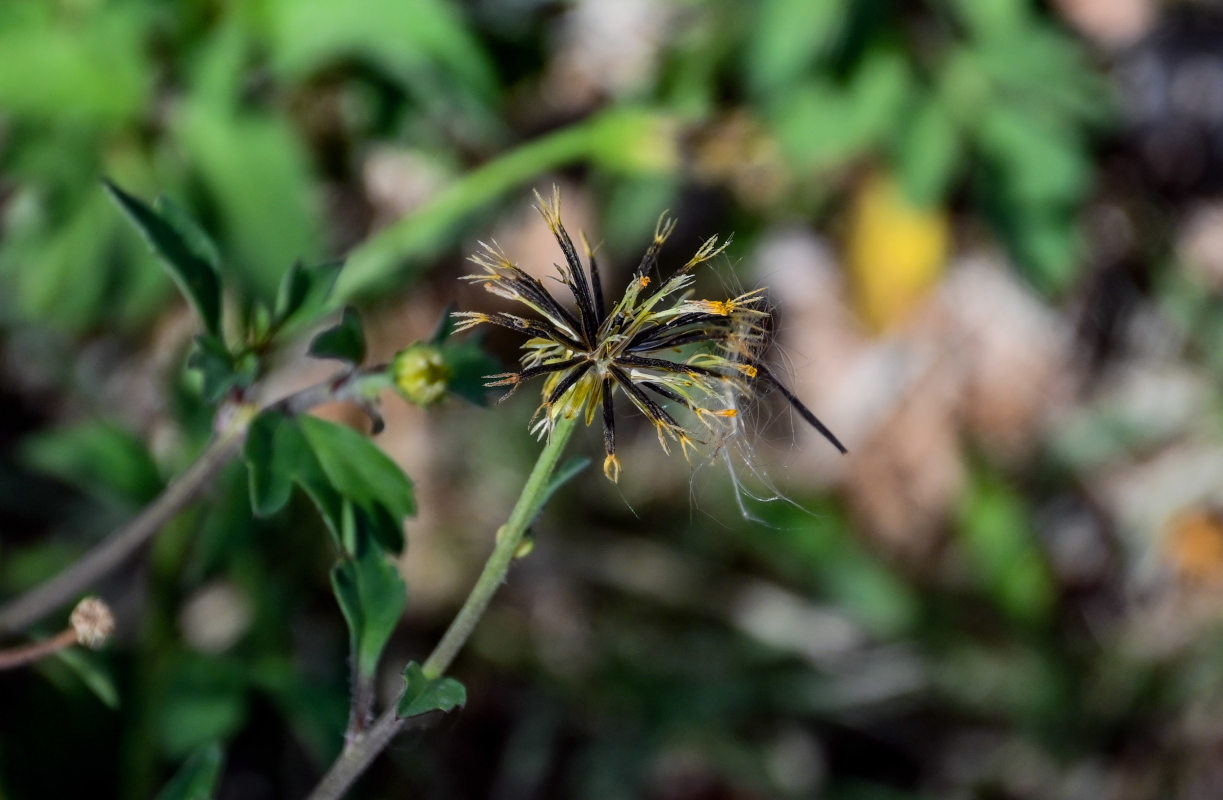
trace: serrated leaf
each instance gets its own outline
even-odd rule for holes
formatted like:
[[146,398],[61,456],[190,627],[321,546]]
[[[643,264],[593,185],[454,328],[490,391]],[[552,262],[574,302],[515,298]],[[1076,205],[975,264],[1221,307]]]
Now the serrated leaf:
[[366,437],[348,427],[306,415],[299,422],[302,431],[324,471],[338,491],[362,505],[384,505],[392,515],[401,518],[414,514],[415,504],[411,482],[395,462]]
[[425,675],[420,665],[413,660],[405,669],[403,675],[405,686],[397,705],[397,716],[402,719],[436,711],[448,712],[458,707],[463,707],[467,701],[465,687],[457,681],[449,677],[430,678]]
[[159,195],[154,201],[153,208],[178,234],[192,254],[211,267],[214,273],[220,274],[221,258],[216,244],[197,222],[179,205],[166,195]]
[[199,313],[205,328],[210,334],[218,335],[220,331],[221,311],[221,286],[216,270],[205,258],[200,256],[175,225],[141,200],[127,193],[108,180],[103,179],[103,184],[110,195],[138,229],[165,265],[182,292]]
[[157,796],[156,800],[209,800],[214,797],[223,762],[222,748],[218,742],[204,746],[196,751],[189,757]]
[[344,308],[343,316],[338,324],[317,334],[310,343],[308,351],[310,355],[317,358],[336,359],[358,365],[365,359],[365,339],[359,315],[352,307]]
[[[333,589],[349,628],[351,649],[357,674],[366,679],[375,673],[381,654],[399,621],[407,601],[406,586],[396,567],[370,537],[360,535],[360,531],[353,531],[355,555],[336,564],[331,575]],[[350,513],[347,518],[354,521],[357,515]]]

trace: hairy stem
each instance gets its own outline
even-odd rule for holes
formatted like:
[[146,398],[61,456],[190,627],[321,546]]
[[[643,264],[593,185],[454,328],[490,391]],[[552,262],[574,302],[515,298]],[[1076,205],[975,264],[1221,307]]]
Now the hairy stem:
[[[529,527],[541,510],[553,472],[577,421],[563,418],[556,426],[541,453],[507,521],[497,532],[495,546],[472,590],[441,640],[421,667],[429,679],[443,675],[471,635],[487,608],[498,587],[502,584]],[[310,796],[310,800],[334,800],[342,796],[399,732],[425,724],[433,715],[400,719],[394,703],[363,734],[348,741],[344,749]]]
[[[247,425],[253,413],[234,415],[195,461],[134,519],[116,529],[71,565],[57,575],[0,606],[0,634],[18,632],[72,601],[124,562],[203,492],[217,475],[240,451],[246,435]],[[278,400],[267,407],[291,414],[300,414],[322,403],[346,398],[346,389],[354,384],[353,375],[346,375],[307,388]]]

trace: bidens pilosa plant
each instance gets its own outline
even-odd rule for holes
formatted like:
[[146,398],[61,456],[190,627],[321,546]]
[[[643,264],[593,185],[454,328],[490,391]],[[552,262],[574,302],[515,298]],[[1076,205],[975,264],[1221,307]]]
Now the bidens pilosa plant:
[[[560,219],[559,192],[537,205],[565,256],[559,278],[573,295],[573,312],[492,244],[472,258],[485,272],[466,278],[535,312],[530,318],[503,312],[459,312],[443,317],[433,338],[404,347],[388,364],[365,366],[366,346],[360,316],[350,307],[309,342],[308,355],[342,363],[326,381],[269,402],[259,398],[271,357],[286,340],[327,316],[338,265],[287,270],[274,303],[222,293],[222,262],[206,234],[178,208],[164,199],[151,206],[107,182],[109,193],[150,244],[199,315],[204,330],[195,338],[187,364],[197,378],[200,398],[216,408],[211,441],[195,462],[141,513],[51,580],[0,606],[0,633],[20,631],[78,597],[130,556],[199,495],[229,461],[241,454],[247,468],[251,510],[258,516],[277,514],[297,487],[316,505],[336,553],[331,585],[350,632],[351,705],[343,749],[311,797],[338,798],[397,733],[465,703],[465,689],[444,674],[466,642],[523,546],[527,531],[557,487],[582,468],[557,465],[576,423],[602,418],[606,455],[603,472],[616,482],[622,469],[616,453],[614,394],[621,393],[653,424],[664,449],[676,442],[687,455],[694,446],[723,443],[738,433],[740,410],[763,388],[774,388],[842,453],[845,446],[782,384],[763,362],[770,319],[760,289],[720,301],[692,297],[693,271],[725,250],[713,236],[670,278],[655,280],[659,252],[675,224],[664,214],[651,243],[616,302],[606,303],[595,253],[583,237],[588,273]],[[543,378],[542,400],[531,429],[546,442],[506,523],[498,529],[489,559],[458,614],[432,652],[420,663],[406,664],[400,697],[375,720],[375,680],[383,652],[407,604],[406,586],[394,560],[405,548],[403,521],[416,511],[412,483],[399,467],[362,433],[306,413],[319,404],[340,400],[356,403],[371,416],[374,435],[383,427],[377,404],[385,389],[423,408],[453,393],[482,401],[486,386],[515,388],[536,377]],[[113,626],[103,604],[90,600],[73,615],[73,627],[51,641],[0,652],[0,667],[25,664],[73,644],[100,645]],[[456,344],[450,334],[483,324],[501,325],[527,334],[520,370],[496,374],[474,338]],[[96,621],[88,631],[77,630],[86,619]]]
[[[729,244],[711,236],[672,276],[655,284],[659,253],[676,223],[665,212],[658,221],[652,241],[617,301],[608,308],[596,257],[584,234],[582,240],[589,271],[589,280],[571,238],[561,222],[559,192],[555,190],[549,203],[536,194],[538,210],[559,244],[566,263],[556,265],[560,281],[569,289],[576,305],[576,316],[557,300],[540,281],[518,268],[496,244],[481,243],[482,250],[470,259],[485,271],[465,277],[496,295],[523,304],[537,315],[529,318],[503,312],[456,312],[459,331],[490,323],[527,334],[520,371],[491,375],[487,387],[509,386],[509,394],[525,381],[543,376],[542,398],[532,430],[541,436],[552,431],[560,419],[582,418],[589,426],[601,411],[606,455],[603,467],[608,479],[617,482],[622,468],[616,453],[614,395],[617,389],[652,423],[665,452],[669,441],[677,442],[687,456],[691,445],[725,441],[737,431],[739,409],[764,383],[778,390],[800,415],[842,453],[848,452],[834,434],[771,372],[762,359],[768,340],[769,311],[763,307],[763,288],[724,301],[692,298],[693,269],[721,254]],[[700,428],[682,423],[665,404],[684,409]]]

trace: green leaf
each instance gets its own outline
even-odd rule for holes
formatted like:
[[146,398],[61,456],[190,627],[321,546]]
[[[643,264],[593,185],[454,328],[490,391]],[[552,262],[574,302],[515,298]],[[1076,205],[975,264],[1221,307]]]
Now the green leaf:
[[995,188],[1009,202],[1022,206],[1039,208],[1055,202],[1076,202],[1087,195],[1092,176],[1092,167],[1080,138],[1081,134],[1068,125],[1035,118],[1020,108],[998,107],[981,116],[977,132],[977,143],[983,154],[998,172],[1002,180]]
[[71,126],[78,130],[112,129],[135,123],[148,107],[155,69],[147,61],[147,9],[125,4],[101,4],[77,7],[72,14],[61,14],[63,9],[46,3],[0,3],[0,50],[9,64],[21,65],[21,69],[0,70],[0,104],[7,118],[45,131],[50,126]]
[[206,404],[217,404],[231,389],[250,387],[258,376],[260,365],[257,357],[250,353],[237,361],[219,337],[210,335],[200,335],[195,338],[193,348],[187,359],[187,367],[199,371],[202,381],[201,394]]
[[323,472],[338,493],[354,502],[381,541],[392,551],[397,552],[402,549],[402,520],[416,511],[412,483],[399,467],[368,438],[347,427],[306,415],[298,423]]
[[310,73],[344,59],[356,57],[379,67],[391,78],[400,79],[407,90],[446,92],[451,103],[460,95],[477,102],[492,103],[497,96],[497,72],[474,32],[468,27],[459,8],[442,0],[356,0],[342,6],[328,0],[275,0],[269,4],[271,28],[271,52],[273,68],[292,79],[305,79]]
[[299,136],[287,120],[253,112],[240,112],[194,95],[174,119],[174,140],[180,143],[217,213],[229,270],[225,277],[235,279],[250,295],[271,305],[288,262],[296,256],[316,251],[321,229],[314,206],[309,163]]
[[467,337],[460,342],[448,341],[443,344],[441,350],[442,358],[450,373],[448,389],[453,393],[477,405],[487,405],[490,390],[485,386],[486,376],[500,371],[498,362],[483,349],[481,335]]
[[296,261],[283,277],[278,292],[272,320],[273,327],[281,328],[298,316],[307,318],[324,309],[344,262],[330,262],[310,268],[304,267],[301,261]]
[[294,481],[302,488],[315,504],[336,541],[337,546],[341,546],[344,509],[343,499],[323,470],[309,444],[305,439],[296,420],[279,411],[269,410],[259,414],[252,422],[244,449],[244,456],[248,469],[250,500],[253,513],[261,516],[270,515],[283,508],[289,497]]
[[1031,0],[953,0],[950,4],[962,21],[976,37],[989,39],[1010,38],[1023,33],[1029,26]]
[[582,121],[521,144],[451,182],[417,210],[371,236],[349,254],[346,267],[337,284],[336,293],[342,300],[365,296],[393,285],[400,288],[422,274],[426,258],[457,238],[464,220],[541,174],[587,158],[607,170],[637,174],[675,170],[673,119],[662,113],[638,108],[617,107],[598,113]]
[[[111,330],[117,317],[148,313],[150,305],[164,306],[165,270],[129,230],[103,192],[77,190],[53,202],[49,195],[59,193],[31,180],[25,188],[20,187],[6,204],[3,240],[0,244],[0,284],[4,285],[3,313],[15,313],[26,319],[81,333],[104,324]],[[75,173],[96,173],[96,168],[59,155],[65,169]]]
[[296,475],[303,458],[313,458],[307,445],[294,422],[281,412],[266,411],[259,414],[250,424],[244,446],[244,458],[248,468],[251,509],[257,516],[266,517],[278,512],[289,500]]
[[813,3],[808,0],[764,0],[757,4],[745,53],[744,67],[749,84],[754,91],[762,93],[782,89],[809,70],[816,57],[834,41],[844,25],[849,3],[845,0],[823,0]]
[[557,490],[584,470],[590,463],[590,459],[586,457],[575,457],[568,460],[553,473],[541,495],[538,504],[537,513],[545,507]]
[[397,716],[402,719],[436,711],[448,712],[457,707],[463,707],[466,702],[466,692],[464,686],[456,680],[446,677],[430,678],[425,675],[420,665],[414,661],[408,664],[403,673],[405,687],[397,705]]
[[451,301],[444,309],[428,341],[432,345],[441,345],[452,336],[457,325],[457,321],[452,314],[458,309],[458,305]]
[[353,308],[347,306],[344,310],[340,323],[317,334],[310,343],[308,351],[310,355],[317,358],[334,359],[348,362],[358,366],[364,359],[366,349],[364,336],[359,315]]
[[93,655],[74,648],[59,651],[56,655],[99,700],[109,708],[118,709],[120,705],[119,692],[109,671],[101,665]]
[[213,272],[219,274],[221,267],[221,256],[215,243],[199,224],[180,206],[167,196],[159,195],[154,202],[153,208],[178,234],[191,253],[212,268]]
[[240,688],[221,687],[175,686],[173,692],[167,692],[163,703],[157,710],[157,742],[161,750],[171,758],[184,756],[209,742],[234,736],[244,725],[248,712],[247,703]]
[[101,421],[90,421],[28,437],[21,442],[21,455],[26,464],[37,470],[53,476],[95,497],[105,500],[137,505],[151,501],[164,486],[156,464],[142,441],[113,423]]
[[921,208],[931,208],[942,201],[959,161],[960,141],[954,121],[935,95],[922,95],[917,102],[917,108],[907,115],[909,122],[899,130],[896,154],[900,181],[908,199]]
[[158,795],[156,800],[210,800],[215,794],[217,782],[221,773],[223,762],[222,749],[220,743],[212,743],[201,748],[192,753]]
[[1017,622],[1032,623],[1047,619],[1055,601],[1055,587],[1037,542],[1022,499],[1016,492],[995,476],[980,475],[970,486],[959,512],[959,533],[963,547],[983,586],[1002,610]]
[[166,266],[182,292],[199,312],[205,328],[210,334],[219,335],[221,316],[221,290],[219,278],[213,266],[195,250],[174,225],[138,198],[128,194],[104,178],[103,184],[111,196],[138,229]]
[[384,505],[394,514],[402,518],[414,513],[415,507],[411,483],[394,461],[366,437],[348,427],[310,416],[305,416],[299,419],[299,425],[323,469],[337,490],[361,504],[374,503]]
[[891,132],[902,112],[910,91],[910,67],[899,54],[885,49],[875,49],[865,56],[845,87],[826,79],[813,78],[772,100],[768,108],[768,118],[783,149],[798,165],[818,169],[831,168],[870,150]]
[[[354,668],[358,675],[367,678],[375,674],[381,654],[399,621],[407,602],[406,587],[397,567],[371,538],[354,531],[355,554],[337,563],[331,574],[333,589],[349,628],[351,649],[354,659]],[[350,505],[349,526],[357,525]]]

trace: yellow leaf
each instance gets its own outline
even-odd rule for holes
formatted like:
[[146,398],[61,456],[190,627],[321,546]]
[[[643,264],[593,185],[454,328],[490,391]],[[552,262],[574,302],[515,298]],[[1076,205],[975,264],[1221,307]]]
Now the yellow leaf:
[[855,305],[860,316],[874,331],[882,331],[894,324],[923,297],[940,276],[946,261],[950,238],[948,216],[942,208],[923,209],[913,205],[905,198],[901,189],[889,176],[877,173],[870,176],[859,186],[854,198],[847,244],[847,259],[853,282]]

